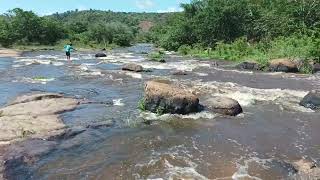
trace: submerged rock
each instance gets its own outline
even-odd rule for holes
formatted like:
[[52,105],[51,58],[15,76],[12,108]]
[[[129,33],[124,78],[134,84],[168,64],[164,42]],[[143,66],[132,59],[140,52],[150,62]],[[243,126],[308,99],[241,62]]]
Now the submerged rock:
[[273,72],[283,72],[290,73],[288,72],[295,73],[299,71],[297,66],[296,63],[295,63],[289,59],[273,59],[275,60],[271,60],[270,63],[269,70]]
[[95,56],[96,58],[101,57],[106,57],[108,56],[104,53],[97,53]]
[[199,99],[194,95],[190,93],[172,85],[162,82],[150,81],[145,84],[145,98],[144,96],[145,109],[155,113],[159,113],[161,114],[165,113],[180,114],[186,114],[199,111]]
[[126,71],[141,72],[143,71],[143,67],[139,65],[131,63],[129,64],[125,64],[122,68],[122,70]]
[[205,104],[207,108],[216,113],[222,114],[224,115],[235,116],[243,112],[242,108],[239,103],[235,100],[230,98],[224,97],[213,97],[215,98],[211,98],[205,101]]
[[184,71],[175,71],[177,72],[173,72],[172,75],[179,76],[180,76],[188,75],[188,73]]
[[262,69],[262,68],[258,63],[252,62],[243,62],[239,64],[236,66],[236,68],[246,70],[253,70],[257,71]]
[[319,90],[315,90],[310,92],[301,100],[300,105],[305,107],[307,108],[314,109],[312,110],[320,109],[320,92]]

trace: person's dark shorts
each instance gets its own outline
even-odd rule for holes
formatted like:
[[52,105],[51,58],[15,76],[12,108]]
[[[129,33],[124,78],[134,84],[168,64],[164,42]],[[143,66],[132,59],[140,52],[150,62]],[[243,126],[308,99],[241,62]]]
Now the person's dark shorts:
[[66,56],[70,56],[70,52],[66,52]]

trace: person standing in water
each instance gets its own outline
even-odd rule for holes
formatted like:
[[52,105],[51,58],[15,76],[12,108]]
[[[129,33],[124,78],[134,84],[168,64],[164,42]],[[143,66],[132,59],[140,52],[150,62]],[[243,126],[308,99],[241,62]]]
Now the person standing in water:
[[71,59],[71,53],[74,49],[75,50],[72,45],[72,43],[69,44],[64,46],[65,52],[66,52],[67,60],[70,61]]

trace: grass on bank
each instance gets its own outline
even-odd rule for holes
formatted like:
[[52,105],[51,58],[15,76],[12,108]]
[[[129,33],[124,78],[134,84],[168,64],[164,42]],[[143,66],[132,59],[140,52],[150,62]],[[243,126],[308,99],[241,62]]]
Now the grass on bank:
[[280,37],[275,39],[271,41],[263,41],[255,43],[248,42],[246,38],[241,38],[237,40],[232,43],[225,43],[221,42],[217,43],[214,48],[204,48],[200,45],[188,46],[185,45],[180,47],[178,51],[180,54],[193,56],[202,58],[219,59],[228,60],[238,62],[249,61],[253,61],[259,63],[262,67],[266,67],[271,59],[282,58],[299,59],[304,61],[301,71],[308,73],[310,73],[309,60],[319,62],[320,56],[320,39],[308,36],[292,36],[290,37]]

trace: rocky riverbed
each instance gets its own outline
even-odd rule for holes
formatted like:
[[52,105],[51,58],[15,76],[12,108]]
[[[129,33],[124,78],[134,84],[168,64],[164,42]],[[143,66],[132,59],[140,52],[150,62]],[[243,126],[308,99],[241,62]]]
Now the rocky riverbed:
[[252,64],[252,71],[242,66],[238,68],[230,62],[196,59],[183,57],[167,52],[165,58],[166,64],[147,60],[145,53],[153,49],[151,45],[138,45],[130,48],[114,50],[106,53],[106,57],[95,57],[97,52],[76,52],[71,63],[66,61],[63,52],[47,51],[24,53],[19,57],[11,58],[5,57],[0,58],[0,102],[1,106],[0,111],[1,175],[5,179],[231,179],[319,179],[320,147],[319,135],[320,121],[319,100],[320,76],[278,72],[260,72],[258,67]]

